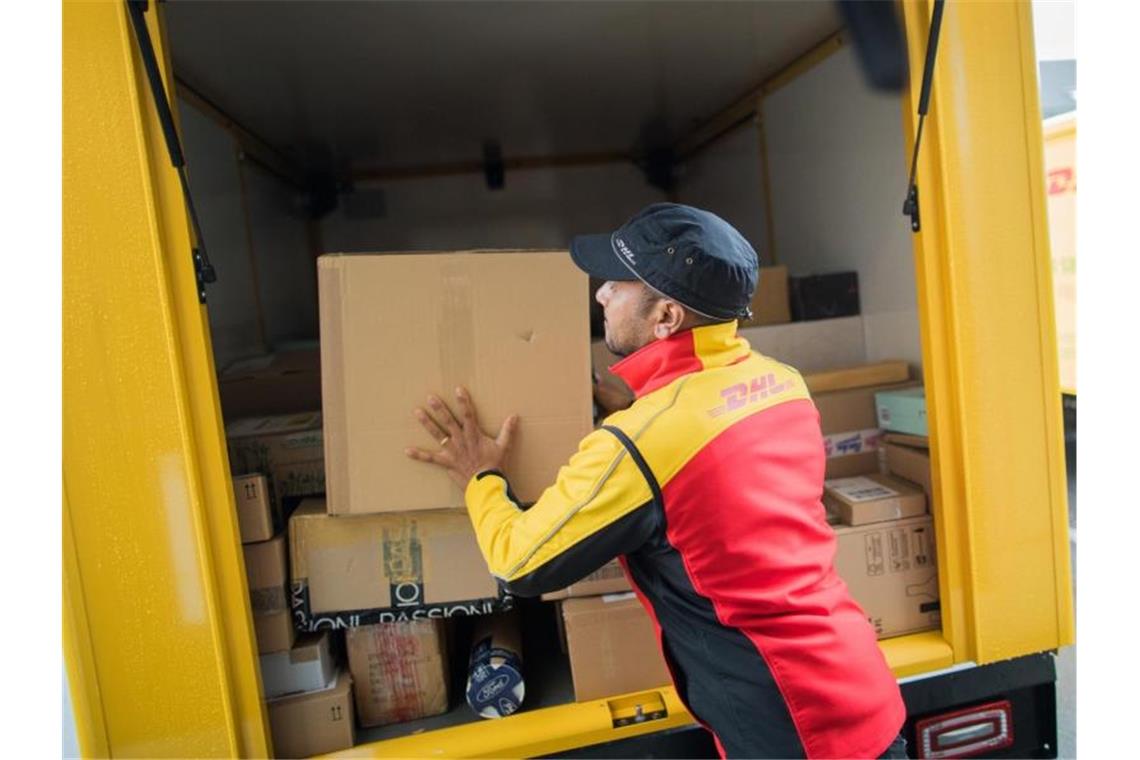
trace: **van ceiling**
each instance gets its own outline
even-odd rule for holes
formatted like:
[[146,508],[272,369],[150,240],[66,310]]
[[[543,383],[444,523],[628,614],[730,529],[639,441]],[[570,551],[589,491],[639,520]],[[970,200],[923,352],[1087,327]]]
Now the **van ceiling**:
[[346,2],[176,0],[165,4],[169,40],[177,77],[304,168],[344,172],[376,167],[417,166],[481,159],[484,140],[498,140],[505,158],[654,150],[675,141],[835,31],[842,25],[833,2],[564,2],[560,0],[521,2]]

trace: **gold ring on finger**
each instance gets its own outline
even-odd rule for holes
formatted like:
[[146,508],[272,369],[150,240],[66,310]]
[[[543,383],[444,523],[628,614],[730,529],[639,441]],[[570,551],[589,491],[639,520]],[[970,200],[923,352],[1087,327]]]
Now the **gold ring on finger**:
[[441,446],[445,446],[449,441],[450,440],[450,436],[444,436],[444,438],[439,441],[439,445]]

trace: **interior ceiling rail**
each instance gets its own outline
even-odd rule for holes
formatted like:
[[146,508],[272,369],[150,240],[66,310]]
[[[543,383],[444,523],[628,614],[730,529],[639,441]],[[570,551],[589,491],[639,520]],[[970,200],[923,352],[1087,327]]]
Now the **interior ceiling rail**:
[[296,189],[305,190],[307,186],[304,173],[280,150],[237,120],[198,88],[190,84],[176,72],[174,76],[177,95],[185,100],[232,135],[241,147],[245,159],[259,166]]
[[[486,164],[481,160],[434,164],[361,168],[353,170],[351,174],[353,182],[402,180],[484,173]],[[627,152],[596,152],[555,156],[536,156],[504,157],[501,161],[503,170],[566,168],[628,162],[633,159]]]
[[673,144],[673,153],[678,161],[683,161],[691,157],[743,123],[756,116],[760,99],[780,89],[808,70],[838,51],[845,43],[843,32],[836,32],[810,48],[787,65],[749,89],[731,103]]

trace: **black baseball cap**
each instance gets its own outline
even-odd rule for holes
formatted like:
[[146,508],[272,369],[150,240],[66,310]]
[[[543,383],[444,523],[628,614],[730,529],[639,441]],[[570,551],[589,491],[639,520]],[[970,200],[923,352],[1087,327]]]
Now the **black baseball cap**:
[[725,320],[751,317],[750,305],[758,279],[758,256],[752,247],[735,228],[711,212],[676,203],[657,203],[646,207],[613,233],[577,236],[571,241],[570,254],[577,266],[597,279],[618,281],[641,281],[657,292],[706,317]]

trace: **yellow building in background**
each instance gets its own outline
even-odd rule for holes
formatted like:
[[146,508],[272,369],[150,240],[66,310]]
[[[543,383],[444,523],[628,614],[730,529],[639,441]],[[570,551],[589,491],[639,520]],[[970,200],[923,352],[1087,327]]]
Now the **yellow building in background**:
[[1049,234],[1050,234],[1060,381],[1062,391],[1067,394],[1076,395],[1076,131],[1076,113],[1072,112],[1047,119],[1043,126]]

